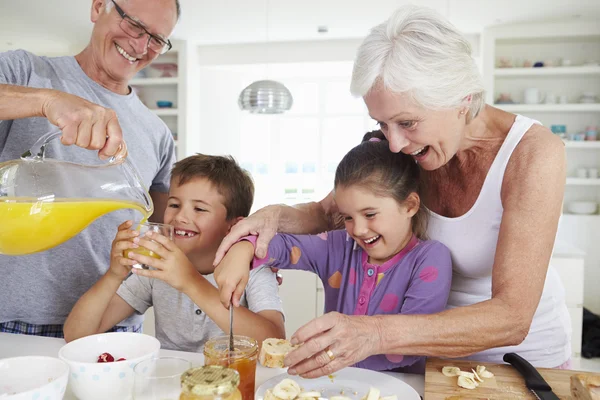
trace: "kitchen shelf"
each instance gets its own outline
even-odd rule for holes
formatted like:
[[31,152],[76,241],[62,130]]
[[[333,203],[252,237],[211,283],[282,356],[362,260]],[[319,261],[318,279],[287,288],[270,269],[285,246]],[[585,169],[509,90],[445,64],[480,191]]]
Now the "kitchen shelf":
[[583,149],[600,149],[600,141],[564,141],[565,145],[566,148]]
[[584,178],[574,178],[570,177],[566,179],[566,184],[569,185],[590,186],[595,186],[600,185],[600,179]]
[[179,82],[179,78],[175,77],[164,77],[162,78],[141,78],[133,79],[128,83],[133,86],[146,86],[167,85],[177,85]]
[[494,75],[498,77],[506,76],[507,77],[514,77],[525,76],[529,77],[560,76],[570,75],[574,76],[581,75],[581,76],[588,75],[600,75],[600,66],[573,66],[569,67],[552,67],[530,68],[496,68],[494,71]]
[[165,108],[161,109],[151,109],[156,115],[161,116],[177,116],[178,114],[178,109],[170,108]]
[[494,106],[503,110],[510,112],[600,112],[600,103],[574,103],[572,104],[494,104]]

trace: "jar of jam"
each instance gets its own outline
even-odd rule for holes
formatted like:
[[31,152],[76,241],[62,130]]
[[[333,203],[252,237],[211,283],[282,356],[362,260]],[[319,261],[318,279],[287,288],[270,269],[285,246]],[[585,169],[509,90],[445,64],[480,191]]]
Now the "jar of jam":
[[242,400],[241,393],[238,388],[240,380],[239,373],[235,370],[216,365],[189,369],[181,375],[181,389],[180,400]]
[[259,346],[256,340],[246,336],[234,335],[234,352],[229,352],[229,336],[222,336],[213,338],[207,341],[204,348],[205,365],[218,365],[225,366],[238,371],[240,378],[240,383],[239,387],[243,400],[254,400],[255,382],[256,367],[259,350]]

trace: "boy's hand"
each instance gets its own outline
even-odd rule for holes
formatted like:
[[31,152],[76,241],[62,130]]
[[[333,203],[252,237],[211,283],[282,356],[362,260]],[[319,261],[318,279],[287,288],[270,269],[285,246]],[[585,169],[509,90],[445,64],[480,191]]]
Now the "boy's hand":
[[108,272],[121,280],[125,279],[129,273],[133,265],[137,262],[122,255],[125,250],[138,247],[137,243],[139,234],[139,231],[131,230],[130,229],[134,221],[128,220],[123,223],[118,227],[118,231],[111,248],[111,258],[110,267]]
[[150,278],[156,278],[163,281],[182,293],[187,293],[187,290],[200,275],[188,258],[170,239],[156,232],[148,232],[144,236],[139,238],[139,246],[143,247],[157,254],[161,259],[151,257],[135,253],[131,253],[130,257],[138,262],[155,268],[155,270],[134,269],[132,273]]
[[214,277],[219,289],[221,303],[228,309],[230,305],[230,299],[234,307],[239,307],[241,297],[249,281],[250,267],[250,263],[253,257],[254,247],[249,241],[241,241],[231,247],[214,271]]

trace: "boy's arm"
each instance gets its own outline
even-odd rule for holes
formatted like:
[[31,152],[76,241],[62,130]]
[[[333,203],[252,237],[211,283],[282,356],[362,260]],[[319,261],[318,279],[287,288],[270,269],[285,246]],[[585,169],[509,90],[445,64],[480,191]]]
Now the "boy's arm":
[[134,313],[136,311],[116,293],[122,282],[121,279],[110,273],[110,270],[78,300],[66,321],[64,327],[64,335],[67,342],[86,336],[98,333],[103,333]]
[[[255,313],[244,307],[234,307],[234,322],[233,329],[235,334],[253,337],[261,344],[264,339],[271,338],[285,338],[285,331],[283,317],[280,312],[272,310],[267,310]],[[218,289],[208,281],[202,275],[198,274],[191,283],[185,293],[208,317],[216,323],[219,328],[225,332],[229,332],[229,310],[224,307],[220,301]]]

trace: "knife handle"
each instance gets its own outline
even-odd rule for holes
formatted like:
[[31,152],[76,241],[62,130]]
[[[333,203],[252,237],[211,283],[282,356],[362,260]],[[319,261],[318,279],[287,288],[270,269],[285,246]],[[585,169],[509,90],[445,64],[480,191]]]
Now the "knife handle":
[[512,365],[525,379],[526,385],[529,389],[538,390],[551,391],[551,388],[548,384],[534,367],[527,361],[516,353],[508,353],[504,355],[503,360],[508,363]]

